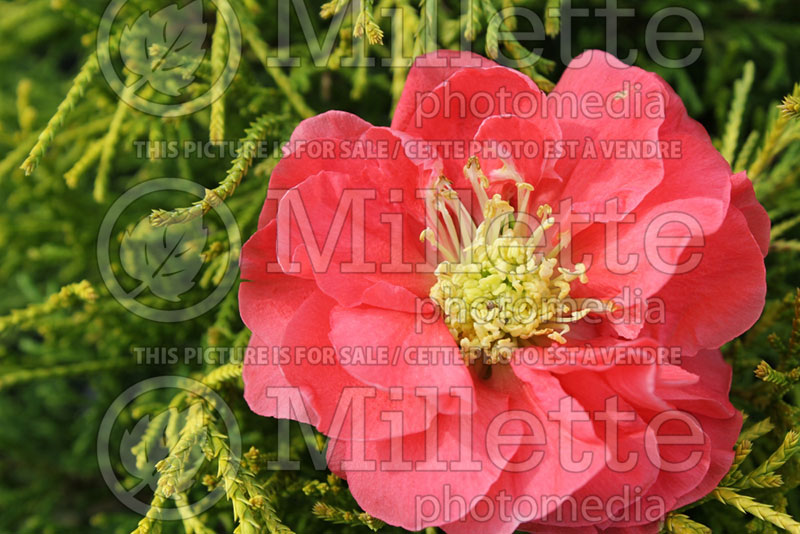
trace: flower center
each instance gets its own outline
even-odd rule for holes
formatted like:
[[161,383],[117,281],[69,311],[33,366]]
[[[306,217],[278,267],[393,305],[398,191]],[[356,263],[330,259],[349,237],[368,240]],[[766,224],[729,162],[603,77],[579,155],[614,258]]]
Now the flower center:
[[587,283],[586,268],[579,262],[572,271],[559,267],[558,254],[569,242],[569,233],[560,233],[557,245],[546,247],[545,232],[555,224],[550,205],[540,204],[534,214],[527,212],[533,187],[524,181],[509,162],[492,177],[515,179],[518,193],[517,211],[497,193],[490,199],[487,193],[489,181],[482,171],[477,158],[473,156],[463,169],[477,196],[484,219],[477,226],[446,179],[440,177],[428,202],[429,222],[442,229],[437,233],[428,226],[420,238],[431,242],[446,258],[435,270],[437,281],[430,291],[430,296],[441,307],[445,322],[468,362],[496,363],[508,360],[514,348],[566,342],[565,336],[570,330],[569,324],[580,320],[593,309],[584,305],[586,299],[569,298],[571,283],[576,280]]

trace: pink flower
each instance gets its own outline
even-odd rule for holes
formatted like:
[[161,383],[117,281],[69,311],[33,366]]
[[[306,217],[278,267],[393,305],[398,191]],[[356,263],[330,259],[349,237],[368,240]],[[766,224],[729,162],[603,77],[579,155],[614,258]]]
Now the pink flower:
[[254,334],[244,369],[245,397],[255,413],[307,422],[329,437],[328,467],[344,478],[362,509],[385,521],[414,531],[435,524],[450,533],[509,533],[519,528],[545,532],[654,532],[666,512],[700,499],[717,485],[730,466],[742,418],[728,400],[731,373],[718,348],[752,326],[763,308],[769,221],[744,173],[733,174],[701,126],[689,117],[680,99],[661,78],[594,50],[574,59],[551,95],[544,95],[526,76],[474,54],[442,51],[416,59],[390,128],[373,126],[353,115],[335,110],[302,122],[293,134],[286,154],[274,171],[257,231],[242,252],[241,317]]

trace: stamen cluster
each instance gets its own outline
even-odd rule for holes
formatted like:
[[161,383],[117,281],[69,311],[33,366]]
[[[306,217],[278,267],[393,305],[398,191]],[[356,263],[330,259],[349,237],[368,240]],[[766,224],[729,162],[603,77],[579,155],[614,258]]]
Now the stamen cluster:
[[[430,291],[430,295],[442,309],[445,322],[469,362],[496,363],[508,359],[514,348],[536,344],[563,343],[572,323],[584,317],[591,309],[580,306],[582,299],[568,299],[572,281],[587,282],[585,265],[578,263],[572,272],[559,266],[558,254],[569,241],[569,233],[561,233],[558,244],[549,249],[544,243],[546,233],[554,224],[551,206],[544,204],[539,206],[534,215],[527,211],[533,187],[524,181],[508,162],[500,172],[505,176],[512,176],[517,181],[518,199],[517,210],[497,193],[490,199],[487,194],[489,181],[482,171],[477,158],[472,157],[465,168],[465,176],[470,180],[479,202],[484,220],[477,225],[446,180],[440,178],[429,201],[430,220],[442,229],[438,236],[429,226],[421,236],[438,248],[446,259],[435,270],[437,281]],[[459,232],[453,217],[458,220]]]

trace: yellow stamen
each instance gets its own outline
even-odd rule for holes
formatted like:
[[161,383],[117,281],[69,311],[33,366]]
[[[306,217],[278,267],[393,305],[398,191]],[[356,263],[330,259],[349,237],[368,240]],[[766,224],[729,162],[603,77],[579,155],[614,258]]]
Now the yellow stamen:
[[[561,234],[557,245],[546,254],[539,250],[545,231],[555,224],[551,207],[546,204],[538,206],[534,216],[528,210],[533,187],[523,181],[510,164],[504,164],[503,172],[517,178],[518,202],[517,211],[499,195],[487,196],[488,180],[481,170],[477,158],[472,156],[463,170],[475,190],[484,218],[477,228],[471,218],[468,225],[462,219],[469,214],[445,180],[437,181],[437,193],[442,197],[428,203],[435,208],[435,221],[444,223],[446,241],[461,249],[454,251],[438,242],[432,229],[426,229],[421,236],[440,250],[446,259],[435,270],[437,281],[430,291],[431,296],[443,310],[445,322],[470,363],[481,357],[489,363],[498,363],[518,347],[565,342],[571,323],[579,321],[589,313],[600,311],[586,299],[569,299],[572,282],[587,283],[586,266],[578,263],[572,271],[559,266],[556,256],[570,241],[568,232]],[[459,219],[458,226],[452,221],[451,212]],[[460,237],[456,232],[456,225],[460,230]]]

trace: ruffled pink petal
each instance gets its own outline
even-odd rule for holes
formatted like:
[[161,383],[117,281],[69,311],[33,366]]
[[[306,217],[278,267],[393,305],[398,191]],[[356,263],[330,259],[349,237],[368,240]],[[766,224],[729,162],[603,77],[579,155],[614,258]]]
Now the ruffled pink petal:
[[[359,505],[370,514],[392,524],[411,530],[418,530],[428,526],[441,524],[446,518],[458,519],[468,512],[470,504],[476,497],[487,492],[494,481],[500,477],[505,464],[502,458],[487,452],[496,446],[489,428],[493,419],[508,410],[508,402],[505,394],[476,383],[474,387],[459,391],[457,396],[475,396],[471,402],[482,407],[476,414],[440,415],[426,433],[406,433],[392,440],[372,441],[362,444],[345,440],[333,440],[329,443],[328,456],[329,467],[335,472],[345,472],[349,488]],[[521,427],[511,422],[503,430],[513,436],[502,449],[508,454],[513,454],[515,448],[513,435],[521,433]],[[370,462],[359,467],[342,464],[349,460],[364,460]]]
[[[631,302],[635,292],[642,298],[649,298],[666,283],[682,267],[680,259],[685,249],[702,243],[704,237],[717,231],[724,215],[727,203],[720,200],[699,197],[684,199],[665,199],[660,203],[646,207],[642,206],[630,215],[630,219],[616,224],[616,229],[597,224],[575,236],[572,242],[571,261],[581,261],[588,266],[588,284],[574,284],[574,295],[578,297],[617,298]],[[630,291],[627,299],[622,293],[626,287]]]
[[[369,307],[347,308],[338,305],[332,310],[330,320],[331,325],[330,339],[340,355],[344,370],[362,382],[382,388],[401,387],[411,396],[418,387],[436,387],[439,392],[439,412],[452,413],[460,409],[450,396],[450,387],[471,387],[473,380],[468,367],[464,363],[459,349],[448,329],[440,319],[432,323],[423,320],[416,314]],[[472,412],[480,407],[469,407]]]
[[[566,183],[560,198],[571,198],[579,211],[598,213],[608,198],[618,198],[620,213],[629,213],[665,177],[662,159],[655,157],[618,157],[614,151],[618,147],[631,143],[657,143],[662,136],[659,131],[666,115],[677,112],[685,114],[685,109],[665,109],[672,90],[657,75],[626,65],[611,55],[597,50],[589,50],[572,60],[553,91],[547,98],[548,109],[557,114],[564,139],[576,145],[573,157],[568,153],[556,163],[556,169]],[[662,103],[661,112],[647,112],[645,96]],[[608,220],[608,216],[600,215],[601,220]],[[642,97],[640,105],[634,97]]]
[[[591,414],[595,431],[606,448],[605,457],[601,462],[601,469],[596,471],[590,482],[575,490],[558,510],[552,512],[537,523],[551,527],[568,524],[573,527],[598,528],[608,523],[610,517],[623,518],[625,512],[659,477],[659,466],[648,460],[649,456],[656,457],[658,452],[651,432],[647,427],[647,422],[639,412],[639,408],[619,393],[616,387],[606,380],[607,373],[580,371],[559,376],[559,381],[565,392],[576,399]],[[603,503],[602,509],[585,511],[598,501]],[[611,421],[601,420],[600,413],[605,413]]]
[[756,198],[752,183],[747,177],[744,171],[731,176],[732,187],[731,192],[731,203],[739,209],[747,220],[749,229],[759,246],[764,256],[768,253],[770,238],[770,231],[771,223],[766,211]]
[[253,333],[243,368],[243,376],[245,388],[245,398],[253,411],[262,415],[275,417],[277,413],[276,399],[265,396],[267,387],[283,387],[288,385],[274,357],[288,324],[298,308],[316,289],[313,282],[279,273],[268,273],[267,264],[276,265],[275,250],[275,221],[260,230],[243,246],[241,259],[242,280],[239,290],[239,305],[241,317],[245,324]]
[[262,341],[273,346],[278,346],[288,323],[300,305],[317,289],[312,281],[284,274],[269,272],[269,266],[276,268],[274,248],[275,238],[275,221],[256,233],[243,247],[241,265],[243,279],[239,289],[239,303],[240,313],[246,326],[260,337]]
[[[425,297],[434,282],[433,275],[415,272],[427,263],[419,236],[424,227],[420,221],[409,215],[408,204],[390,201],[390,178],[374,167],[355,175],[324,171],[308,178],[281,201],[278,216],[277,256],[284,271],[314,276],[321,290],[346,306],[366,304],[411,312],[415,310],[418,297]],[[353,201],[347,204],[348,194]],[[334,203],[329,199],[343,199]],[[387,224],[392,219],[395,226]]]
[[750,233],[747,221],[738,209],[731,205],[724,223],[716,233],[705,237],[703,246],[684,250],[680,262],[688,262],[693,255],[700,254],[697,266],[685,273],[675,274],[670,280],[654,297],[662,300],[665,312],[661,324],[650,323],[645,325],[642,331],[670,347],[680,347],[684,355],[690,355],[704,348],[716,348],[736,337],[753,325],[760,315],[764,305],[766,292],[765,269],[760,248]]
[[404,87],[393,116],[392,129],[405,130],[414,122],[414,116],[418,111],[421,100],[452,75],[464,68],[483,68],[498,67],[498,64],[484,57],[474,53],[449,50],[438,50],[417,57],[408,74]]
[[742,426],[742,414],[732,406],[728,398],[732,376],[732,369],[723,359],[720,350],[705,350],[692,357],[683,359],[682,368],[698,376],[699,380],[694,384],[687,387],[679,387],[658,383],[657,388],[658,394],[677,408],[696,415],[700,421],[704,432],[711,443],[710,464],[707,472],[702,482],[678,498],[676,506],[682,506],[693,502],[706,495],[715,488],[730,468],[733,458],[733,448]]
[[273,360],[275,346],[267,344],[253,333],[251,337],[245,358],[242,373],[244,384],[244,397],[252,411],[262,416],[291,419],[310,424],[317,418],[307,410],[291,410],[293,401],[291,387],[283,374],[280,365]]
[[[732,369],[723,359],[719,350],[704,350],[695,355],[682,357],[680,361],[681,365],[678,369],[695,378],[691,381],[666,380],[662,375],[655,384],[658,397],[681,409],[690,410],[693,414],[722,419],[732,419],[738,412],[728,400],[732,375]],[[663,376],[665,369],[659,369]]]
[[483,171],[490,178],[492,185],[506,178],[503,169],[506,164],[511,165],[524,181],[535,187],[529,207],[532,214],[540,204],[556,201],[555,196],[562,186],[561,179],[554,171],[555,159],[548,157],[545,147],[550,143],[561,138],[561,132],[557,120],[538,118],[528,119],[507,115],[498,117],[490,117],[483,122],[475,136],[476,146],[483,147],[479,157]]
[[[496,64],[485,59],[475,68],[454,69],[443,67],[430,67],[413,82],[414,68],[411,72],[391,127],[429,142],[443,160],[445,176],[452,181],[456,189],[469,189],[469,183],[463,178],[463,168],[467,160],[473,153],[472,141],[483,121],[489,117],[510,114],[522,114],[532,118],[540,110],[544,95],[530,79],[519,72]],[[469,61],[475,55],[459,55],[458,61]],[[430,86],[436,80],[442,80],[437,86]]]
[[[662,469],[647,494],[661,498],[667,511],[693,501],[705,495],[715,487],[727,471],[733,458],[732,450],[741,426],[741,414],[733,408],[728,399],[731,369],[723,360],[719,351],[703,351],[696,356],[683,358],[679,369],[660,366],[649,369],[618,368],[607,373],[612,388],[645,413],[655,407],[654,403],[641,400],[655,397],[667,404],[666,408],[653,410],[653,416],[668,411],[678,411],[686,415],[685,420],[670,422],[660,428],[659,435],[686,435],[690,425],[703,437],[703,444],[665,445],[659,440],[659,457],[671,462],[683,462],[697,452],[702,453],[701,457],[682,470]],[[654,378],[644,379],[641,370]]]
[[297,143],[318,139],[354,139],[373,126],[354,114],[337,110],[331,110],[301,121],[292,133],[288,150],[293,151]]
[[[725,218],[730,198],[730,167],[713,147],[707,134],[700,124],[690,119],[675,92],[656,75],[626,66],[611,56],[595,51],[575,58],[575,72],[570,69],[559,85],[566,91],[583,91],[597,90],[611,94],[628,85],[629,93],[639,84],[644,98],[649,94],[659,95],[664,105],[662,118],[638,119],[606,117],[594,120],[560,121],[566,137],[570,127],[577,132],[594,126],[598,130],[592,138],[592,143],[607,141],[649,141],[675,144],[680,151],[667,157],[651,159],[610,158],[563,160],[556,167],[563,173],[569,172],[563,196],[573,198],[573,211],[582,214],[590,213],[595,221],[621,220],[615,229],[596,224],[573,229],[572,261],[591,258],[588,285],[575,287],[575,295],[614,298],[626,309],[635,305],[633,296],[640,300],[649,298],[670,279],[684,248],[694,242],[688,238],[687,224],[695,234],[709,235],[717,231]],[[581,172],[580,165],[600,165],[598,172],[613,174],[610,178],[597,180],[608,192],[593,191],[581,182],[598,173]],[[643,325],[640,320],[613,325],[618,334],[627,338],[638,336]],[[681,236],[667,247],[647,247],[654,242],[653,229],[662,237]],[[635,177],[621,179],[616,166],[624,164],[627,170],[644,176],[644,181]],[[637,169],[636,165],[649,165],[656,161],[662,168],[659,172]],[[580,81],[597,80],[596,85],[580,87]],[[622,298],[623,289],[629,290],[627,298]]]
[[[552,498],[571,496],[592,480],[602,467],[604,456],[604,445],[597,435],[585,408],[566,393],[557,379],[548,373],[519,367],[513,370],[514,379],[505,378],[505,387],[517,380],[521,389],[510,396],[510,408],[516,416],[538,421],[541,426],[534,430],[529,424],[523,422],[525,435],[539,443],[522,443],[511,459],[515,468],[507,468],[486,494],[486,498],[494,504],[490,507],[487,502],[478,503],[463,519],[441,526],[449,534],[473,534],[477,532],[513,532],[519,524],[538,520],[555,511],[560,501]],[[573,462],[588,458],[589,464],[565,469],[561,451],[572,454]],[[563,405],[578,419],[571,423],[559,421],[557,413]],[[514,499],[528,501],[514,505]],[[530,459],[532,465],[524,465]]]
[[381,440],[391,435],[392,427],[381,415],[391,412],[403,413],[406,432],[420,432],[427,428],[437,415],[436,398],[403,394],[401,387],[392,392],[363,382],[346,372],[328,336],[330,329],[329,317],[336,304],[334,300],[317,290],[301,304],[284,332],[280,345],[284,350],[281,368],[288,383],[299,389],[310,410],[319,415],[314,423],[319,431],[333,438],[350,439]]
[[325,167],[325,163],[352,168],[359,165],[355,159],[334,161],[329,157],[310,158],[310,145],[317,147],[327,146],[347,140],[357,139],[373,126],[356,115],[338,110],[332,110],[301,121],[292,133],[290,140],[284,148],[284,156],[275,167],[270,175],[269,187],[272,192],[266,200],[259,217],[258,228],[264,227],[276,215],[278,202],[285,192]]

